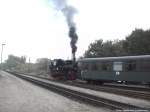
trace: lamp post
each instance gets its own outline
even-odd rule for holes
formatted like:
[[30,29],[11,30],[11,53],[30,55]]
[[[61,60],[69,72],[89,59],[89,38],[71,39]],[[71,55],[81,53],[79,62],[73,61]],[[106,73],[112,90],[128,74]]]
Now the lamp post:
[[6,44],[2,44],[1,55],[1,63],[2,65],[2,61],[3,51],[3,46]]

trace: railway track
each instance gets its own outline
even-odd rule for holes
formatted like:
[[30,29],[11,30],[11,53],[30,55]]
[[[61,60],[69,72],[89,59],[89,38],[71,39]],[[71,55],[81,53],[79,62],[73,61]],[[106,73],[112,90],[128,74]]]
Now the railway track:
[[74,82],[76,83],[68,82],[64,82],[64,83],[79,87],[85,88],[93,90],[106,92],[115,94],[122,95],[135,98],[142,99],[150,101],[150,91],[148,89],[143,91],[143,88],[142,90],[138,90],[141,88],[135,88],[134,90],[133,86],[131,90],[131,88],[129,89],[125,87],[125,88],[122,86],[123,87],[119,86],[119,87],[108,85],[110,86],[106,85],[102,85],[100,86],[87,84],[81,83]]
[[147,85],[143,86],[139,87],[140,86],[134,86],[136,85],[133,86],[121,84],[106,84],[103,86],[110,87],[119,88],[123,88],[129,90],[141,91],[150,92],[150,87],[147,86],[149,85],[145,86]]
[[[114,85],[110,85],[112,84],[106,85],[94,85],[85,83],[73,82],[61,81],[61,83],[65,84],[79,87],[93,90],[97,91],[101,91],[115,94],[122,95],[135,98],[142,99],[150,101],[150,88],[144,87],[146,88],[142,87],[143,88],[139,87],[128,86]],[[56,81],[59,83],[60,83],[60,81]],[[48,79],[44,78],[42,79],[46,79],[46,80]]]
[[143,108],[128,104],[115,101],[108,99],[103,98],[89,94],[77,91],[71,89],[65,88],[61,86],[55,85],[51,83],[50,83],[47,81],[37,80],[39,79],[29,76],[21,75],[13,73],[14,75],[18,77],[26,80],[43,87],[58,93],[62,95],[66,96],[72,99],[78,100],[82,102],[90,104],[96,106],[102,106],[100,107],[104,106],[112,110],[119,110],[117,111],[126,110],[130,110],[137,111],[135,110],[140,111],[138,110],[148,111],[147,109],[143,109]]
[[[101,91],[115,94],[126,96],[128,97],[142,99],[150,101],[150,88],[144,87],[146,88],[142,87],[143,88],[139,87],[131,86],[123,85],[125,86],[119,85],[110,85],[112,84],[104,85],[95,85],[84,83],[78,82],[60,81],[55,81],[59,83],[61,83],[73,86],[84,88],[93,90],[97,91]],[[37,78],[40,78],[48,80],[50,79],[39,77]],[[34,76],[32,77],[36,77],[38,76]],[[56,82],[52,80],[51,80],[51,81]]]
[[[97,91],[101,91],[111,93],[125,96],[130,97],[141,99],[147,100],[150,101],[150,88],[142,88],[129,86],[113,85],[94,85],[78,82],[69,82],[65,81],[65,82],[63,81],[59,82],[61,81],[56,81],[56,82],[65,84],[74,86],[84,88],[93,90]],[[44,78],[42,78],[48,80],[50,79]],[[40,76],[39,78],[41,78]]]

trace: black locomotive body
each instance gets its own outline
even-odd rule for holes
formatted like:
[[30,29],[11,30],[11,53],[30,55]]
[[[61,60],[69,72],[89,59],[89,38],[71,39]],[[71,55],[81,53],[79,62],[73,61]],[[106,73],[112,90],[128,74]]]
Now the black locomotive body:
[[49,66],[50,74],[51,78],[57,80],[75,80],[76,78],[77,67],[76,64],[74,64],[72,60],[66,60],[58,59],[54,59],[56,60],[51,61]]

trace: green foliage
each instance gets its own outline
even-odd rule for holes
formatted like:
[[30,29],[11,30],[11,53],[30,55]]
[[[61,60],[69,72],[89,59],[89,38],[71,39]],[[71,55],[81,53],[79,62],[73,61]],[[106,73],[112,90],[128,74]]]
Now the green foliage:
[[141,29],[136,29],[128,36],[127,36],[125,40],[118,40],[102,42],[104,41],[102,39],[98,40],[97,40],[93,43],[90,44],[87,51],[85,51],[84,57],[89,57],[87,58],[96,57],[107,57],[116,56],[133,55],[141,55],[150,54],[150,30],[144,31]]
[[135,29],[135,31],[133,31],[130,35],[126,37],[126,40],[123,44],[123,46],[128,55],[139,55],[150,54],[150,30],[144,31],[141,29]]
[[104,53],[101,52],[103,52],[102,49],[103,44],[103,40],[101,38],[100,40],[96,40],[95,42],[90,44],[87,51],[85,51],[85,53],[84,57],[96,57]]
[[123,55],[123,47],[122,45],[123,41],[116,40],[114,41],[109,41],[103,42],[103,41],[101,38],[100,40],[96,40],[95,42],[90,44],[87,51],[85,52],[84,57],[89,57],[87,58],[96,57],[103,57],[112,56],[116,56]]

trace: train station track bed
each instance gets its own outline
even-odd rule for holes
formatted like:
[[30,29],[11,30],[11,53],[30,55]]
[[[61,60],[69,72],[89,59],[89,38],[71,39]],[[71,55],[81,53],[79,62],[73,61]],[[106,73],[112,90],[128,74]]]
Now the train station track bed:
[[121,95],[133,98],[136,98],[145,100],[150,101],[150,87],[146,87],[142,86],[141,87],[135,86],[125,85],[113,84],[109,84],[99,85],[89,84],[85,83],[85,80],[84,82],[80,81],[57,81],[51,80],[47,78],[37,76],[33,75],[32,76],[48,80],[59,83],[61,83],[73,86],[84,88],[93,90],[97,91],[101,91],[109,93],[118,94],[116,95]]
[[116,101],[111,100],[106,98],[102,98],[94,95],[89,94],[79,91],[74,90],[69,88],[65,88],[61,86],[55,85],[51,83],[50,83],[47,81],[43,81],[43,79],[41,80],[35,77],[28,76],[16,74],[17,73],[13,73],[14,75],[18,77],[26,80],[43,87],[53,91],[67,97],[78,101],[83,103],[87,103],[92,105],[100,107],[104,107],[108,108],[112,110],[135,110],[133,111],[140,110],[144,110],[146,111],[150,109],[150,108],[145,108],[129,104]]

